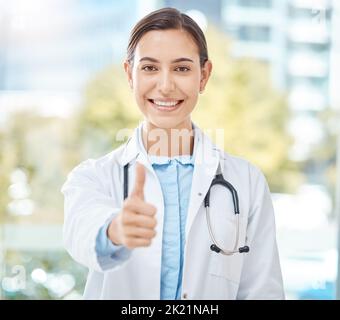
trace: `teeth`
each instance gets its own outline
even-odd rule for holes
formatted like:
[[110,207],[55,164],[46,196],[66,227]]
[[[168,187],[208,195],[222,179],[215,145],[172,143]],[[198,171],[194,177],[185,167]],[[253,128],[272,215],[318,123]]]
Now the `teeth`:
[[162,106],[171,107],[177,105],[179,101],[167,102],[153,100],[153,103],[157,105]]

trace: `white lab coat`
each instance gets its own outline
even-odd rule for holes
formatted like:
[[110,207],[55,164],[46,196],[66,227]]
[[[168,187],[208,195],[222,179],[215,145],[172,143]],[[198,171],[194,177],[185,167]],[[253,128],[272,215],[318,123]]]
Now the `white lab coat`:
[[[84,299],[160,299],[160,289],[162,235],[164,206],[161,188],[156,175],[144,152],[139,148],[137,128],[127,143],[100,159],[84,161],[72,171],[62,189],[65,197],[65,217],[63,233],[64,243],[67,250],[76,261],[89,268],[89,272],[84,295]],[[217,148],[203,132],[195,126],[196,141],[195,162],[191,193],[186,223],[182,291],[182,299],[284,299],[283,285],[277,247],[274,214],[269,190],[263,174],[255,167],[245,160],[231,156]],[[120,210],[123,199],[123,166],[129,162],[129,190],[134,185],[135,167],[136,160],[146,166],[145,200],[156,207],[157,233],[150,246],[131,250],[124,249],[119,259],[111,257],[98,258],[95,249],[96,238],[100,228]],[[238,191],[240,208],[240,241],[239,246],[248,245],[251,250],[247,253],[237,253],[229,257],[210,250],[211,240],[208,231],[203,201],[220,162],[223,175]],[[210,197],[211,208],[210,215],[216,240],[223,248],[231,250],[234,246],[236,227],[231,195],[229,191],[218,185],[213,187]]]

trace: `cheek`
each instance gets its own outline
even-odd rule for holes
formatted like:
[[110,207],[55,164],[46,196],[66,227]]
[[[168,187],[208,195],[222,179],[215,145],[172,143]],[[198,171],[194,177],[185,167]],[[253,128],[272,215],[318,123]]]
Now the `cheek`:
[[181,82],[181,89],[187,93],[190,97],[198,95],[200,87],[200,78],[198,74],[193,74],[192,76],[185,79]]
[[199,82],[195,81],[195,78],[193,81],[184,83],[183,84],[181,87],[181,89],[188,97],[188,98],[192,99],[196,99],[198,97],[199,91]]
[[134,79],[134,92],[135,96],[141,98],[152,88],[152,84],[150,80],[144,77],[138,76],[137,75]]

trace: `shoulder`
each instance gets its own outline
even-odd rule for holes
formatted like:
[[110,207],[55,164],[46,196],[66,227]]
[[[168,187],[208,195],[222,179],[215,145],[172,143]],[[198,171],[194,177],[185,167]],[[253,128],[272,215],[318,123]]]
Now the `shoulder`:
[[261,189],[264,193],[265,190],[269,191],[268,183],[264,174],[259,167],[248,160],[238,156],[232,155],[224,151],[220,151],[220,157],[224,164],[223,172],[233,180],[241,186],[242,186],[242,190],[249,190],[250,194],[258,193]]
[[[203,149],[210,153],[210,149],[214,154],[214,158],[216,155],[216,151],[220,162],[223,167],[222,172],[228,174],[226,175],[231,176],[237,180],[244,182],[246,182],[245,179],[264,178],[262,171],[257,166],[246,159],[238,156],[233,155],[220,148],[216,143],[211,140],[209,136],[204,133],[199,127],[195,126],[199,133],[199,134],[203,139],[203,143],[209,147]],[[206,155],[202,155],[203,159]]]
[[77,166],[73,168],[69,175],[70,176],[82,174],[80,175],[90,175],[88,176],[98,175],[100,176],[109,174],[114,168],[114,167],[119,165],[118,160],[122,154],[125,143],[119,147],[112,151],[100,157],[96,158],[90,158],[81,162]]
[[250,177],[257,177],[261,176],[265,177],[263,173],[259,167],[248,160],[244,158],[238,156],[232,155],[224,151],[220,150],[220,157],[223,161],[226,168],[226,169],[231,170],[239,175],[243,175],[242,176],[246,175]]
[[70,189],[75,188],[88,188],[104,190],[109,190],[110,182],[116,178],[119,173],[118,157],[122,151],[123,146],[121,146],[107,154],[95,159],[90,158],[82,162],[72,169],[70,173],[67,176],[66,180],[61,189],[64,194]]
[[264,174],[258,166],[243,158],[232,155],[225,152],[222,152],[224,159],[224,172],[231,181],[237,190],[242,190],[242,198],[247,200],[249,208],[249,217],[254,215],[257,208],[263,208],[265,207],[269,210],[265,210],[264,214],[271,212],[271,195],[268,183]]

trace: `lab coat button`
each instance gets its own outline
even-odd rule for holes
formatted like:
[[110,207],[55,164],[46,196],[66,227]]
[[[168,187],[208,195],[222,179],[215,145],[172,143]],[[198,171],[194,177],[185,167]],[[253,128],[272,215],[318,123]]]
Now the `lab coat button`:
[[183,299],[187,299],[187,293],[184,293],[183,295]]

